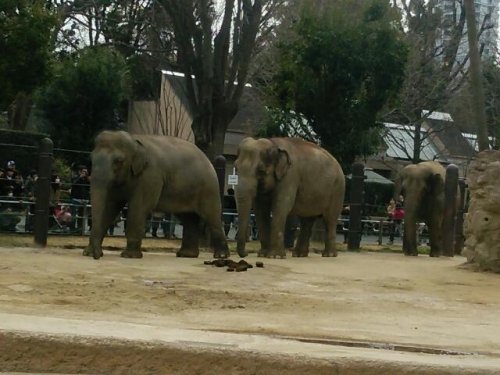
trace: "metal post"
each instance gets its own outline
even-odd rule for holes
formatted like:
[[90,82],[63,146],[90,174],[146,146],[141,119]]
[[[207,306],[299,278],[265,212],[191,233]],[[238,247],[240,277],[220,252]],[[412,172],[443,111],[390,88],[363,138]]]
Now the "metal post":
[[34,238],[35,245],[42,247],[45,247],[47,243],[48,228],[49,220],[49,210],[50,190],[53,155],[53,143],[49,138],[45,138],[40,141],[39,148],[39,154],[38,179],[36,183],[35,196]]
[[361,222],[363,192],[364,178],[364,165],[361,163],[354,163],[352,169],[352,175],[350,195],[349,225],[348,236],[348,250],[359,250],[360,248],[362,223]]
[[458,175],[458,167],[451,163],[446,169],[446,175],[444,191],[445,197],[444,211],[442,228],[443,232],[443,255],[451,257],[454,255],[455,220],[457,208],[457,197]]
[[214,162],[214,166],[217,176],[219,184],[219,190],[220,194],[221,204],[223,204],[224,194],[225,180],[226,164],[226,160],[224,156],[223,155],[219,155],[215,157]]
[[463,229],[465,209],[466,182],[464,178],[459,178],[458,182],[459,190],[459,203],[457,213],[455,228],[455,241],[454,254],[461,254],[464,246],[464,238]]
[[383,227],[384,219],[380,219],[379,223],[379,227],[378,244],[381,245],[382,245],[383,239]]

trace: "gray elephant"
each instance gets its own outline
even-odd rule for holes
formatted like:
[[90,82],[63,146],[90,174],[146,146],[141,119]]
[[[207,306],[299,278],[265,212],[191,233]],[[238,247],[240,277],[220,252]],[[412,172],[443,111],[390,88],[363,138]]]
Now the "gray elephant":
[[147,215],[152,212],[168,212],[176,214],[184,224],[182,245],[176,256],[183,257],[197,257],[199,253],[200,219],[206,224],[210,232],[215,257],[227,257],[229,253],[225,236],[222,229],[221,206],[217,176],[212,165],[205,155],[193,144],[178,138],[165,136],[133,135],[123,131],[104,131],[95,138],[95,147],[92,153],[91,200],[92,206],[92,226],[89,244],[84,253],[98,259],[103,255],[102,242],[108,228],[125,204],[128,204],[126,233],[127,248],[121,253],[121,257],[142,258],[141,246]]
[[304,257],[308,255],[312,227],[316,218],[323,217],[326,229],[324,256],[337,256],[335,240],[337,220],[342,209],[345,187],[345,178],[342,170],[335,158],[322,148],[312,143],[293,138],[282,138],[260,139],[246,138],[239,144],[238,155],[235,164],[239,177],[236,193],[240,229],[237,236],[237,249],[240,256],[246,256],[245,246],[247,235],[250,211],[253,204],[261,247],[259,255],[270,257],[285,257],[284,243],[283,239],[285,223],[288,214],[300,217],[300,230],[296,246],[293,252],[294,256]]
[[430,256],[436,257],[441,255],[442,247],[442,226],[444,210],[444,187],[446,172],[445,168],[437,162],[433,161],[427,161],[406,166],[400,174],[400,180],[397,185],[396,194],[399,194],[399,189],[404,197],[404,207],[405,213],[404,226],[403,249],[405,255],[418,255],[416,233],[416,226],[418,221],[424,221],[428,227],[430,238]]

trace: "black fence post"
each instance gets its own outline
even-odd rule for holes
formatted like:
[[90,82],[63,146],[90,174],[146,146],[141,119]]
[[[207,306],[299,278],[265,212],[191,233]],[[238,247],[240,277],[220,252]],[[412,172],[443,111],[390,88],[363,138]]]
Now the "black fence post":
[[361,163],[354,163],[352,169],[352,176],[350,194],[349,226],[348,235],[348,250],[359,250],[360,246],[362,231],[362,221],[361,223],[364,179],[364,165]]
[[50,138],[45,138],[40,141],[39,148],[39,152],[38,179],[36,183],[35,200],[34,234],[34,240],[36,246],[45,247],[47,243],[48,228],[49,220],[49,210],[50,190],[53,155],[53,143]]
[[457,210],[457,198],[458,176],[458,167],[452,163],[446,168],[445,191],[445,198],[443,222],[442,228],[443,232],[443,255],[446,256],[453,257],[454,253],[455,222]]
[[454,254],[461,254],[464,246],[464,236],[463,231],[465,208],[466,184],[465,178],[459,178],[458,182],[459,190],[459,204],[457,212],[456,222],[455,227],[455,241]]

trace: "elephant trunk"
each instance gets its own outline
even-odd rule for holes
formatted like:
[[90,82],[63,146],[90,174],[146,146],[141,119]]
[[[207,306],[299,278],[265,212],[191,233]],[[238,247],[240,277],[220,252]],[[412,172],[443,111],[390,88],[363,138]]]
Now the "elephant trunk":
[[99,259],[103,255],[102,250],[102,241],[113,219],[110,208],[110,198],[108,191],[107,185],[96,184],[92,180],[90,189],[91,197],[91,208],[92,224],[89,244],[88,255],[92,255],[95,259]]
[[255,189],[247,189],[239,187],[237,191],[236,196],[238,215],[238,232],[236,237],[237,241],[237,251],[239,256],[243,257],[247,255],[245,248],[248,237],[249,220],[250,218],[252,203],[255,196]]
[[404,231],[403,244],[403,250],[405,255],[418,255],[417,246],[417,217],[415,209],[405,207]]

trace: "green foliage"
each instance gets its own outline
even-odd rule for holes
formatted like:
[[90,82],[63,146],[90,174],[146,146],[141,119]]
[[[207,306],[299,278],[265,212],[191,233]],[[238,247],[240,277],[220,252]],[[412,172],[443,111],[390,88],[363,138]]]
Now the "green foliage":
[[386,102],[396,93],[402,84],[407,53],[407,48],[400,33],[394,25],[391,10],[385,0],[372,0],[364,5],[361,13],[347,15],[346,9],[351,9],[347,1],[336,2],[336,6],[324,8],[319,12],[311,6],[303,8],[299,21],[293,26],[294,35],[291,39],[282,41],[279,47],[279,71],[274,78],[271,95],[277,100],[275,104],[284,110],[292,110],[303,115],[320,138],[323,146],[335,155],[344,166],[351,164],[356,156],[372,154],[378,141],[377,115]]
[[46,7],[46,1],[28,0],[1,0],[0,5],[0,78],[1,85],[0,94],[0,109],[4,110],[11,103],[18,92],[25,92],[30,93],[47,78],[50,54],[51,32],[56,23],[56,18]]
[[0,129],[0,139],[3,144],[0,148],[0,168],[5,168],[8,161],[15,160],[17,169],[24,175],[32,169],[38,169],[38,149],[40,140],[49,136],[46,134],[40,133],[24,132],[4,129]]
[[91,150],[95,134],[104,129],[117,129],[120,125],[120,108],[127,96],[127,88],[128,76],[125,61],[121,55],[110,48],[102,47],[86,48],[79,56],[72,56],[56,66],[54,79],[39,94],[38,103],[50,125],[48,131],[52,136],[55,147],[82,150]]
[[298,137],[318,144],[319,139],[304,117],[292,111],[285,111],[275,108],[269,108],[266,112],[266,116],[263,123],[255,136],[268,138],[271,137]]

